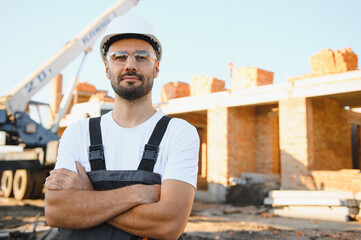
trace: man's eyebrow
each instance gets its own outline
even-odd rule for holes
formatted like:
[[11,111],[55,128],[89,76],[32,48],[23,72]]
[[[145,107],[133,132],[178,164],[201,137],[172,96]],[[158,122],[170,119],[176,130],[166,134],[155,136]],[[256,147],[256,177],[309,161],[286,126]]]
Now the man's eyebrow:
[[150,53],[148,51],[144,50],[138,50],[140,51],[136,51],[136,53]]

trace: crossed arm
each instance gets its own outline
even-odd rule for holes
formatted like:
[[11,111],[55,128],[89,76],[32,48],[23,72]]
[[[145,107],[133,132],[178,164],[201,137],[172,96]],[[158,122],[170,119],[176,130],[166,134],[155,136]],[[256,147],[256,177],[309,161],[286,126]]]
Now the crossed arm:
[[78,173],[63,169],[54,170],[48,178],[45,185],[47,189],[45,201],[45,212],[47,221],[50,226],[65,228],[74,228],[78,229],[87,228],[106,222],[120,229],[139,236],[161,239],[177,239],[184,229],[190,213],[195,192],[194,187],[184,182],[176,180],[164,180],[161,186],[157,185],[134,185],[113,190],[105,191],[94,191],[84,169],[83,169],[77,161],[77,167]]

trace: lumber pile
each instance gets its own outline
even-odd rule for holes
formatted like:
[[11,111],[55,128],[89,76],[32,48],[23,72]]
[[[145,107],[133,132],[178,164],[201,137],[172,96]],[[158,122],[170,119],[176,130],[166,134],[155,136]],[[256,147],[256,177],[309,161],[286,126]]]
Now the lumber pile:
[[361,201],[361,193],[354,195],[353,192],[347,191],[323,191],[301,190],[275,190],[269,192],[268,196],[264,200],[264,205],[270,205],[274,208],[270,209],[270,213],[283,217],[311,219],[335,221],[348,221],[351,219],[355,219],[359,213],[359,208]]

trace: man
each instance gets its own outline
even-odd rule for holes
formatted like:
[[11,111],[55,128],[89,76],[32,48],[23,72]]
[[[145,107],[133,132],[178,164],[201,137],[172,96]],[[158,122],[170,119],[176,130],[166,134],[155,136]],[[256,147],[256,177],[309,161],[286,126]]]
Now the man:
[[[172,118],[166,127],[163,137],[154,155],[155,165],[152,173],[140,169],[144,159],[149,158],[153,150],[143,150],[155,127],[165,116],[153,108],[151,94],[154,79],[158,76],[162,50],[161,45],[149,23],[142,18],[131,16],[123,16],[115,19],[110,23],[100,45],[101,53],[105,66],[107,76],[115,93],[114,110],[101,117],[100,128],[100,139],[104,147],[104,153],[98,149],[93,152],[90,138],[95,138],[89,130],[94,131],[87,118],[69,126],[61,138],[56,166],[46,181],[45,213],[47,221],[50,226],[61,228],[60,233],[65,239],[140,239],[144,238],[163,239],[178,239],[185,227],[191,210],[196,186],[199,144],[199,140],[196,129],[184,120]],[[112,176],[119,173],[122,180],[124,172],[134,174],[136,178],[141,178],[145,175],[161,179],[161,183],[141,181],[146,184],[134,184],[118,188],[96,187],[96,177],[103,176],[102,182],[113,181]],[[102,157],[105,170],[94,171],[89,158],[97,161]],[[154,130],[156,136],[160,134]]]

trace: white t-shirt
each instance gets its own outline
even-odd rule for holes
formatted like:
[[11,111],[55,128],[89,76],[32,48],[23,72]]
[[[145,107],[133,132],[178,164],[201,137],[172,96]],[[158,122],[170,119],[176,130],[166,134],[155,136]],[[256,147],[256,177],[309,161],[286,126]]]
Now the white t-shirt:
[[[158,157],[153,172],[161,174],[162,180],[169,179],[173,179],[183,181],[190,184],[196,188],[198,167],[199,137],[195,128],[184,120],[172,117],[159,147]],[[101,121],[101,129],[105,160],[107,170],[137,170],[142,157],[145,144],[147,143],[154,129],[157,122],[165,115],[160,112],[156,112],[152,117],[145,122],[133,128],[125,128],[120,126],[112,119],[112,111],[102,116]],[[86,171],[90,171],[89,155],[88,151],[90,143],[89,132],[89,119],[83,119],[68,126],[61,137],[55,169],[64,168],[77,172],[76,168],[75,161],[79,161]]]

